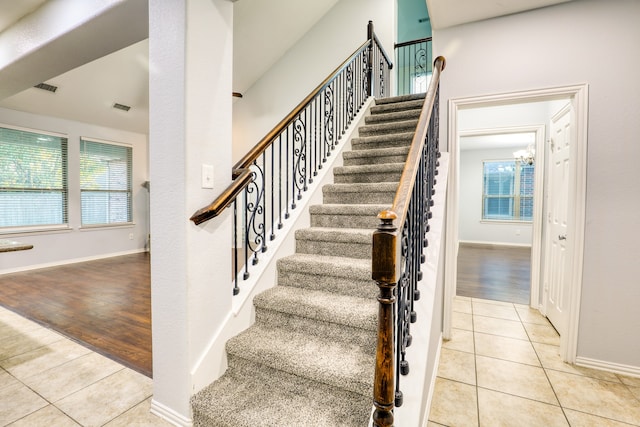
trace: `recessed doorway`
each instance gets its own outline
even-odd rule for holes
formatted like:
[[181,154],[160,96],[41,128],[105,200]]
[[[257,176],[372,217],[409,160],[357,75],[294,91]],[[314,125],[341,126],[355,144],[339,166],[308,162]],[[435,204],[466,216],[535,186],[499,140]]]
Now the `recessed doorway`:
[[[587,85],[577,86],[450,100],[448,119],[448,146],[451,160],[449,193],[447,201],[448,223],[445,281],[445,299],[443,337],[447,339],[451,337],[451,318],[453,299],[456,295],[458,268],[461,243],[459,223],[462,212],[461,202],[462,186],[461,140],[466,136],[465,132],[482,132],[494,129],[523,126],[544,126],[543,138],[536,139],[535,151],[540,173],[536,173],[536,186],[539,190],[548,189],[548,183],[543,180],[546,175],[547,164],[543,159],[549,150],[551,117],[563,107],[569,105],[572,111],[573,128],[575,144],[571,147],[571,176],[569,184],[570,194],[568,218],[569,222],[567,248],[571,262],[566,264],[565,291],[567,295],[567,325],[561,333],[561,355],[564,361],[575,362],[581,283],[581,272],[583,256],[583,245],[586,169]],[[545,277],[545,252],[549,237],[545,234],[548,202],[546,192],[535,200],[532,225],[529,305],[545,314],[547,303]],[[501,243],[500,233],[494,233],[485,243],[490,244]]]

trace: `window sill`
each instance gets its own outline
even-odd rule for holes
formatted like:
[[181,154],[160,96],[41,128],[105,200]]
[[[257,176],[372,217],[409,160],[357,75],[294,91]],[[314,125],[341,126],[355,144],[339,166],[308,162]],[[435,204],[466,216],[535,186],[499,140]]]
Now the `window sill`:
[[4,236],[19,235],[21,236],[26,235],[34,235],[47,234],[69,232],[73,230],[66,224],[63,225],[49,226],[34,226],[30,227],[10,228],[5,229],[0,231],[0,236],[6,237]]
[[109,229],[128,228],[132,228],[136,225],[133,221],[128,223],[106,224],[84,225],[80,226],[79,229],[81,231],[89,231],[103,229]]
[[521,224],[528,225],[532,225],[534,221],[528,220],[483,220],[478,221],[482,224],[506,224],[523,225]]

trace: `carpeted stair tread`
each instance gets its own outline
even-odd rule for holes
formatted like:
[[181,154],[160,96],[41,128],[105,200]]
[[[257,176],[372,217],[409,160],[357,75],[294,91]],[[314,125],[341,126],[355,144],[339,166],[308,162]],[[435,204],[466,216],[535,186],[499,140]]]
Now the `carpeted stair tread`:
[[404,168],[404,163],[384,163],[386,164],[374,165],[364,165],[346,166],[334,167],[334,179],[336,183],[343,182],[342,179],[350,179],[346,176],[359,176],[366,181],[357,181],[360,182],[399,182],[399,174],[401,174]]
[[376,98],[375,105],[382,105],[403,103],[407,103],[411,101],[424,100],[426,94],[424,91],[423,93],[411,94],[394,96],[382,98]]
[[424,102],[424,98],[410,101],[403,102],[387,103],[377,104],[371,107],[370,110],[371,114],[373,115],[406,110],[411,109],[421,109]]
[[351,183],[349,184],[330,184],[323,186],[323,202],[334,204],[391,204],[395,195],[398,183]]
[[404,146],[381,148],[363,149],[344,152],[343,154],[344,166],[369,165],[385,163],[395,163],[400,162],[404,164],[409,151],[409,145]]
[[194,410],[193,427],[271,427],[275,426],[288,427],[313,426],[357,427],[367,426],[370,417],[372,405],[372,398],[342,390],[293,375],[287,375],[281,372],[274,376],[274,369],[263,367],[258,370],[247,370],[230,368],[222,377],[196,394],[191,400]]
[[339,295],[328,292],[285,286],[276,286],[266,291],[261,293],[254,298],[254,305],[258,308],[280,312],[295,316],[315,319],[322,322],[333,323],[370,331],[376,331],[377,325],[377,301],[360,297]]
[[416,120],[420,117],[421,109],[419,108],[413,108],[404,110],[389,112],[384,112],[372,115],[365,117],[365,124],[375,124],[384,123],[401,120]]
[[376,135],[390,134],[408,132],[414,132],[418,121],[419,120],[416,119],[412,120],[408,120],[396,121],[385,123],[373,124],[361,126],[358,131],[360,137]]
[[414,131],[406,132],[387,134],[357,137],[352,139],[352,148],[354,151],[361,150],[366,150],[383,148],[402,147],[411,145],[414,135]]
[[371,243],[371,238],[374,230],[366,229],[350,229],[340,228],[318,227],[311,227],[309,228],[296,230],[296,239],[309,240],[328,242],[355,243]]
[[378,289],[371,277],[371,261],[367,259],[348,258],[329,256],[321,256],[314,254],[307,254],[297,253],[278,260],[278,284],[293,287],[300,287],[309,289],[326,291],[344,295],[368,298],[375,298],[378,293]]
[[366,396],[371,396],[373,388],[373,375],[375,364],[375,356],[355,344],[344,343],[311,335],[293,332],[285,329],[264,327],[256,324],[227,342],[227,351],[230,357],[244,359],[281,371]]
[[378,213],[389,208],[389,205],[375,204],[368,205],[354,204],[323,204],[321,205],[314,205],[310,206],[311,224],[312,227],[354,228],[361,228],[372,229],[377,228],[379,221],[377,218]]
[[372,235],[374,230],[370,229],[354,228],[341,228],[311,227],[297,230],[295,234],[296,242],[296,252],[322,255],[339,256],[354,258],[371,258]]

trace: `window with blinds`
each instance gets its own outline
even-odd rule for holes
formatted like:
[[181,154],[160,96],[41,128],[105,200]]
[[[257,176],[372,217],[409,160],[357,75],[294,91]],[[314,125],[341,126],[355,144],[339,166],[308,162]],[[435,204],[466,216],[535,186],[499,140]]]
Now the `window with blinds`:
[[504,161],[483,161],[483,203],[482,220],[523,221],[530,222],[533,218],[534,165],[523,164],[519,161],[508,160]]
[[18,129],[0,127],[0,229],[39,226],[67,225],[67,137]]
[[81,199],[81,220],[83,225],[124,224],[132,222],[132,147],[90,140],[82,138],[80,142],[80,177]]

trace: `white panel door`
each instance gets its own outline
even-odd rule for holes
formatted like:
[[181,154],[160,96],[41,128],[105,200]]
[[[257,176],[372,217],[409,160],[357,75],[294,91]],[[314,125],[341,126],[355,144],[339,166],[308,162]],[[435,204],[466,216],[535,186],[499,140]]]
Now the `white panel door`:
[[551,134],[549,164],[549,188],[547,218],[545,278],[546,304],[546,315],[559,333],[563,334],[566,330],[568,309],[568,289],[569,283],[570,261],[567,249],[567,239],[572,237],[567,235],[567,224],[569,200],[569,188],[571,168],[570,156],[572,140],[571,117],[571,109],[569,105],[552,118],[550,130]]

